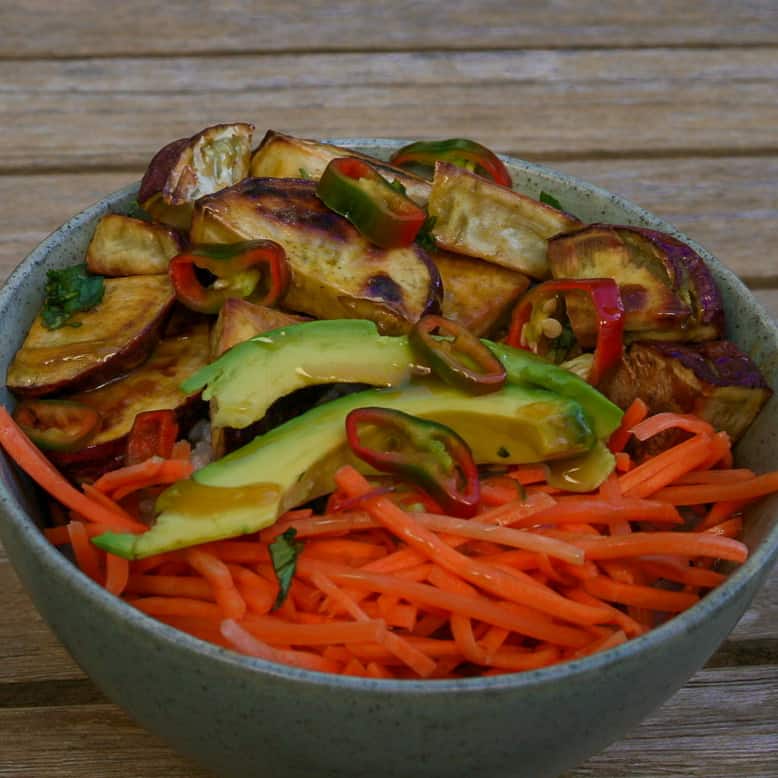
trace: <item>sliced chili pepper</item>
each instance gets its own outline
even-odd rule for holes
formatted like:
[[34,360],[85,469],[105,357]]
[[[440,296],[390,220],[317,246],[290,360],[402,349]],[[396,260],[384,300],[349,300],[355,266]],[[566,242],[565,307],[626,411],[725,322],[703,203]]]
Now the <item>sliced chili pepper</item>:
[[505,165],[491,150],[472,140],[458,138],[438,141],[419,141],[403,147],[393,154],[390,161],[393,165],[403,168],[417,166],[433,169],[436,161],[444,161],[467,169],[489,178],[499,185],[512,187],[512,179]]
[[127,442],[126,465],[138,464],[154,456],[169,459],[178,436],[178,426],[174,410],[154,410],[140,413],[136,415]]
[[337,158],[330,162],[318,182],[316,193],[327,207],[349,220],[368,240],[383,248],[395,248],[411,245],[426,219],[426,213],[403,193],[400,186],[396,188],[385,179],[369,164],[356,158]]
[[590,297],[596,309],[598,320],[598,334],[593,363],[589,376],[589,382],[596,385],[607,372],[621,360],[623,349],[624,310],[618,284],[611,278],[594,279],[556,279],[539,284],[521,299],[514,309],[510,329],[506,342],[511,346],[531,350],[531,345],[526,342],[525,325],[531,320],[534,309],[560,294],[568,292],[583,293]]
[[[506,382],[506,372],[504,366],[480,340],[460,324],[436,315],[429,315],[424,317],[414,326],[409,335],[409,343],[420,360],[425,362],[441,380],[471,394],[482,394],[498,391]],[[434,337],[436,331],[443,337]]]
[[[355,455],[376,469],[410,481],[428,493],[446,512],[458,517],[469,517],[476,514],[480,492],[477,468],[468,445],[457,433],[444,425],[395,410],[376,407],[366,407],[352,410],[346,418],[346,432],[348,443]],[[363,443],[361,431],[366,427],[373,427],[369,446]]]
[[[282,298],[288,288],[290,274],[284,250],[279,244],[268,240],[259,240],[228,244],[204,244],[193,246],[188,252],[174,257],[169,264],[169,275],[179,301],[189,308],[202,313],[217,313],[227,299],[252,297],[252,301],[265,305],[273,305]],[[217,278],[211,286],[204,286],[198,277],[197,268],[210,272]],[[264,296],[257,296],[256,292],[264,275],[266,290]]]
[[101,422],[100,414],[94,409],[77,401],[53,399],[30,399],[22,401],[16,408],[12,415],[28,437],[41,449],[64,452],[72,452],[83,448],[99,429]]

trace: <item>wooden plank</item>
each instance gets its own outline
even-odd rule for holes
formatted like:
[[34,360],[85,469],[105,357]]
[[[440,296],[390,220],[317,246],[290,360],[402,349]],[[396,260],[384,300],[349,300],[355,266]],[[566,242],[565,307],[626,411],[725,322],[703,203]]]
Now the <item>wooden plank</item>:
[[[54,679],[84,678],[83,673],[74,663],[38,615],[7,560],[2,557],[2,547],[0,547],[0,658],[0,683]],[[719,664],[729,664],[737,643],[749,644],[751,653],[759,660],[761,647],[754,641],[773,641],[778,647],[778,565],[768,581],[722,649],[726,654]],[[764,650],[768,652],[773,649],[768,646]]]
[[[773,778],[778,775],[778,741],[775,736],[776,714],[778,707],[778,667],[726,668],[702,671],[657,712],[625,738],[563,778],[655,778],[659,776],[729,778],[736,773],[753,778]],[[206,778],[207,774],[176,755],[155,737],[137,728],[117,707],[103,703],[65,707],[33,707],[0,709],[0,750],[3,756],[0,775],[18,778],[112,778],[126,775],[163,776],[170,778]]]
[[304,135],[323,136],[476,137],[487,145],[533,159],[652,155],[657,156],[754,155],[778,150],[774,128],[778,123],[778,59],[771,47],[738,50],[652,49],[633,51],[443,52],[289,55],[233,57],[0,62],[0,127],[0,172],[145,167],[153,152],[167,142],[217,122],[243,119]]
[[562,0],[551,5],[494,0],[482,0],[476,7],[464,0],[383,3],[379,0],[337,0],[305,3],[305,14],[297,6],[278,0],[235,0],[195,11],[187,0],[169,0],[163,7],[148,0],[118,5],[109,12],[96,0],[71,0],[59,15],[48,0],[21,0],[3,3],[0,13],[0,57],[53,57],[111,55],[118,53],[169,55],[184,48],[193,53],[277,51],[315,47],[324,50],[522,48],[552,47],[735,44],[774,43],[778,41],[778,21],[770,2],[727,3],[720,0],[680,3],[673,0],[627,5],[615,0],[590,1]]
[[[624,196],[670,221],[707,248],[740,275],[759,285],[776,277],[776,269],[763,259],[772,255],[774,246],[770,243],[778,217],[778,156],[747,158],[734,157],[683,159],[620,159],[548,162],[550,166],[583,178]],[[0,281],[48,233],[82,208],[141,176],[143,167],[125,172],[0,176],[0,202],[4,202],[4,218],[0,225]]]

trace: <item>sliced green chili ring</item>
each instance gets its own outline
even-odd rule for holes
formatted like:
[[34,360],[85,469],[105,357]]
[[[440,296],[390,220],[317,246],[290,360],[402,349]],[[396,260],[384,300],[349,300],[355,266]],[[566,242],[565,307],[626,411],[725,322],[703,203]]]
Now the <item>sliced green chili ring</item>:
[[560,294],[572,292],[585,294],[589,296],[595,307],[598,319],[598,337],[592,366],[588,379],[589,383],[597,385],[603,376],[621,360],[623,349],[624,309],[618,284],[611,278],[596,278],[592,279],[558,279],[544,282],[536,286],[520,300],[514,309],[510,328],[506,343],[511,346],[531,351],[535,345],[524,328],[531,321],[534,309]]
[[355,158],[337,158],[330,162],[318,182],[316,193],[326,206],[347,219],[370,241],[383,248],[397,248],[412,244],[426,219],[425,211],[408,198],[398,187],[394,187],[366,162]]
[[[476,513],[480,498],[478,471],[468,444],[455,432],[444,425],[395,410],[376,407],[366,407],[352,410],[346,418],[346,434],[348,443],[355,455],[374,468],[411,482],[426,492],[451,516],[470,517]],[[363,432],[366,427],[372,428],[371,443],[377,441],[377,445],[367,445],[363,440]]]
[[436,161],[444,161],[480,174],[503,186],[512,187],[512,180],[510,174],[504,164],[491,150],[472,140],[457,138],[437,141],[419,141],[403,147],[392,156],[390,161],[393,165],[403,168],[419,166],[433,170]]
[[[471,394],[484,394],[497,391],[506,383],[506,370],[499,360],[479,339],[460,324],[439,316],[429,315],[422,318],[409,333],[409,343],[420,360],[427,364],[442,381]],[[433,336],[437,330],[442,337]]]
[[28,437],[41,449],[63,452],[73,452],[85,447],[98,430],[101,423],[101,416],[95,409],[76,401],[53,399],[29,399],[21,402],[13,412],[13,417]]
[[[174,257],[169,264],[169,275],[179,301],[192,310],[202,313],[217,313],[228,298],[250,298],[259,305],[275,305],[287,291],[290,279],[290,273],[284,250],[279,244],[268,240],[258,240],[227,244],[205,244],[193,246],[188,252]],[[210,272],[217,280],[210,286],[204,286],[197,274],[197,268]],[[257,295],[257,290],[264,278],[266,290],[263,295]]]

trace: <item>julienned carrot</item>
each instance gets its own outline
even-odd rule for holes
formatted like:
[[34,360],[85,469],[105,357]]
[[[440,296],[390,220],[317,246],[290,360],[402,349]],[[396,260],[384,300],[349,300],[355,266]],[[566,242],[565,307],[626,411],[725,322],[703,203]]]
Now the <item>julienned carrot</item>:
[[631,427],[630,431],[639,441],[644,441],[668,429],[680,429],[691,433],[712,435],[715,431],[710,423],[694,415],[669,412],[663,412],[655,414]]
[[691,532],[686,533],[672,532],[634,533],[626,536],[596,537],[563,532],[553,531],[553,535],[561,538],[583,549],[588,560],[620,559],[628,557],[656,554],[670,554],[685,557],[703,556],[743,563],[748,555],[748,549],[745,544],[735,539]]
[[627,409],[624,413],[620,426],[611,436],[608,444],[611,451],[615,453],[621,452],[624,448],[629,440],[631,433],[631,429],[648,416],[648,407],[642,399],[636,398]]
[[[385,497],[378,496],[365,500],[364,507],[372,516],[409,545],[424,553],[432,560],[480,587],[508,600],[540,610],[576,624],[594,624],[608,619],[603,610],[574,603],[559,595],[551,589],[539,590],[497,568],[460,554],[444,543],[432,532],[425,528]],[[336,482],[340,488],[351,496],[361,496],[371,489],[366,479],[351,466],[343,466],[336,475]]]
[[120,468],[103,475],[94,483],[94,488],[118,500],[139,489],[152,485],[173,483],[186,478],[192,473],[193,466],[189,460],[175,459],[165,459],[155,456],[141,463]]
[[108,591],[117,596],[121,596],[127,585],[129,577],[130,567],[128,560],[110,553],[106,553],[106,576],[105,587]]
[[599,576],[582,582],[586,591],[598,598],[610,602],[648,608],[652,610],[667,612],[679,612],[685,610],[695,604],[700,599],[696,594],[664,590],[641,585],[620,583],[603,576]]
[[752,479],[730,483],[694,485],[667,486],[656,493],[653,498],[659,501],[675,505],[689,505],[706,504],[727,501],[749,501],[763,497],[778,490],[778,471],[756,476]]
[[100,552],[89,541],[89,537],[85,525],[78,521],[71,521],[67,526],[70,542],[78,565],[81,571],[97,582],[102,582],[102,576],[100,568]]
[[673,485],[706,484],[713,484],[728,483],[751,480],[756,475],[752,470],[745,468],[739,469],[729,469],[692,471],[676,479]]
[[178,597],[197,599],[207,601],[214,602],[215,598],[212,588],[206,581],[198,576],[180,576],[146,575],[134,573],[129,576],[126,588],[127,593],[133,594]]
[[224,614],[225,618],[240,620],[246,614],[246,604],[236,587],[228,567],[221,560],[209,553],[197,548],[191,548],[186,553],[186,560],[191,567],[201,575],[208,583],[212,587],[216,601]]
[[90,521],[102,524],[107,529],[122,532],[140,532],[148,529],[143,523],[128,520],[123,516],[90,499],[70,485],[18,426],[6,409],[0,405],[0,444],[17,464],[42,488],[59,501],[69,508],[76,511]]

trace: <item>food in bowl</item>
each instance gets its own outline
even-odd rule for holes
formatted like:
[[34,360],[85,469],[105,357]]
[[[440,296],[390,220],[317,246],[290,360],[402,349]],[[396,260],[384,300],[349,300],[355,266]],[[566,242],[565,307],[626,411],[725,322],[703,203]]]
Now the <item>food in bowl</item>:
[[[512,191],[493,155],[462,141],[400,152],[397,162],[436,162],[432,181],[337,147],[270,134],[250,159],[245,125],[221,125],[158,153],[142,184],[136,216],[113,215],[101,222],[88,252],[88,266],[124,274],[104,280],[102,298],[81,294],[99,278],[81,268],[52,279],[46,305],[9,370],[9,386],[22,398],[14,421],[3,413],[0,437],[10,454],[72,513],[46,532],[55,544],[70,544],[81,570],[143,611],[203,639],[256,656],[319,671],[386,678],[452,678],[544,667],[618,645],[690,606],[725,577],[714,561],[744,562],[748,550],[738,539],[743,505],[777,488],[776,477],[732,467],[730,443],[746,429],[771,392],[747,355],[725,340],[721,299],[704,262],[690,247],[662,233],[615,225],[584,225],[547,195],[544,202]],[[142,325],[126,344],[101,346],[103,324],[148,285],[159,291]],[[648,352],[674,377],[666,386],[640,380]],[[152,242],[169,274],[148,275],[150,230],[173,241]],[[19,424],[48,452],[48,460],[19,432]],[[57,327],[46,327],[45,311],[55,309]],[[137,219],[145,205],[157,221]]]

